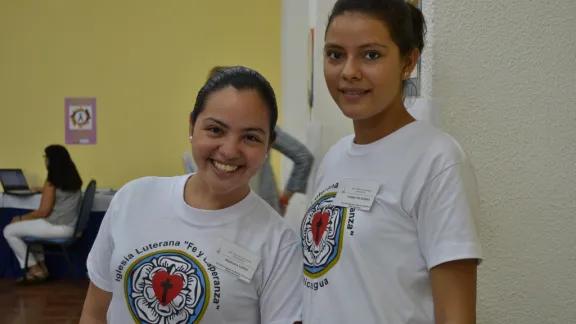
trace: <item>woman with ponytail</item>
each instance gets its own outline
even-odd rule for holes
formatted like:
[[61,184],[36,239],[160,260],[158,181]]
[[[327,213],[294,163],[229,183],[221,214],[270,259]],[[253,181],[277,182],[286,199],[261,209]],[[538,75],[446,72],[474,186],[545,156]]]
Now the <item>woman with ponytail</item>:
[[303,219],[301,233],[304,262],[304,284],[303,323],[415,324],[475,324],[477,266],[482,257],[474,220],[479,212],[475,175],[469,157],[452,137],[427,123],[414,120],[404,107],[405,88],[424,48],[425,20],[420,10],[403,0],[337,0],[329,17],[325,38],[324,55],[324,74],[328,90],[343,114],[353,121],[354,134],[341,139],[328,151],[320,165],[315,183],[315,197]]

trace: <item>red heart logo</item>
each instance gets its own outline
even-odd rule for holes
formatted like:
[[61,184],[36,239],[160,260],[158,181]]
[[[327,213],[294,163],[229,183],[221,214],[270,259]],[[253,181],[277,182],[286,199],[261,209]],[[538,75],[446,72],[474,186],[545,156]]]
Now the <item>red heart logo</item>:
[[156,297],[162,306],[165,306],[171,302],[174,298],[178,296],[181,291],[183,287],[183,278],[179,275],[170,275],[167,271],[162,270],[154,274],[152,282],[153,289]]
[[328,223],[329,215],[329,211],[325,211],[323,212],[316,212],[313,217],[312,220],[312,228],[311,228],[314,241],[316,245],[317,246],[318,246],[325,231],[327,227]]

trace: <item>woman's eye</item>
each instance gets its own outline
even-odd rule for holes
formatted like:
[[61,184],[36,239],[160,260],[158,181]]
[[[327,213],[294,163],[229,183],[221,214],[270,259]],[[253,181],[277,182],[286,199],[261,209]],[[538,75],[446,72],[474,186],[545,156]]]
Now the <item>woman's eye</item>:
[[331,51],[327,51],[329,52],[326,52],[326,56],[331,59],[336,60],[341,58],[342,57],[341,53]]
[[252,135],[248,135],[245,137],[248,141],[255,142],[260,142],[260,139],[257,137]]
[[369,59],[370,60],[374,60],[379,58],[382,56],[379,53],[375,52],[368,52],[367,54],[366,52],[365,58]]
[[221,133],[221,130],[217,127],[211,127],[207,129],[208,131],[212,133],[217,134]]

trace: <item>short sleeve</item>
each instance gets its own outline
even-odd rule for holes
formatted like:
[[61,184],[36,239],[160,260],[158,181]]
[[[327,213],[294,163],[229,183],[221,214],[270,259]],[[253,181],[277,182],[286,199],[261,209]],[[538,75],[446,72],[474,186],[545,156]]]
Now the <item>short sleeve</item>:
[[446,262],[465,259],[477,259],[480,263],[482,256],[476,225],[476,219],[481,212],[477,190],[477,185],[473,169],[467,158],[462,162],[449,166],[429,181],[422,190],[419,198],[415,207],[420,248],[429,269]]
[[301,320],[301,307],[303,295],[302,275],[303,275],[300,243],[295,242],[280,250],[275,259],[275,263],[260,296],[260,302],[261,324],[291,324]]
[[110,223],[114,213],[115,198],[112,201],[104,217],[93,245],[87,259],[87,265],[88,275],[93,284],[105,291],[112,292],[112,280],[110,268],[110,262],[112,257],[113,247],[113,243],[111,239],[110,230],[111,226]]

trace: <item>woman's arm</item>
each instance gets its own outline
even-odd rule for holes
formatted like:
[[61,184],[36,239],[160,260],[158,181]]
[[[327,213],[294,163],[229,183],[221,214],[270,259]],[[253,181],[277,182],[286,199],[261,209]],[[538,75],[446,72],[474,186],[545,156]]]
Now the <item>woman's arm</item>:
[[433,177],[422,189],[413,214],[417,220],[418,236],[419,245],[428,267],[434,303],[435,316],[437,324],[476,324],[476,305],[477,267],[482,259],[481,248],[476,227],[475,220],[481,213],[475,177],[472,167],[468,159],[445,168]]
[[49,181],[45,181],[42,191],[42,195],[41,199],[40,206],[37,210],[31,212],[21,217],[20,220],[29,220],[48,217],[52,212],[55,200],[55,193],[56,189]]
[[103,290],[94,285],[91,281],[89,287],[87,294],[84,304],[79,324],[105,324],[107,319],[107,313],[112,297],[112,293]]
[[281,203],[286,203],[292,197],[293,193],[306,193],[309,176],[314,162],[314,157],[305,145],[278,127],[276,127],[277,137],[276,135],[276,140],[273,144],[272,147],[293,161],[294,163],[291,173],[284,190],[282,193],[282,197],[286,201],[281,201]]
[[[292,323],[296,324],[302,321],[301,307],[304,287],[301,283],[303,279],[302,266],[301,245],[295,234],[289,238],[293,243],[281,242],[281,246],[288,243],[288,245],[280,249],[276,256],[272,257],[273,263],[268,274],[260,295],[260,311],[262,324],[287,323]],[[282,238],[289,236],[282,234]]]
[[475,324],[476,320],[477,270],[478,260],[473,259],[448,262],[437,266],[430,270],[430,278],[434,303],[435,318],[435,322],[439,324]]

